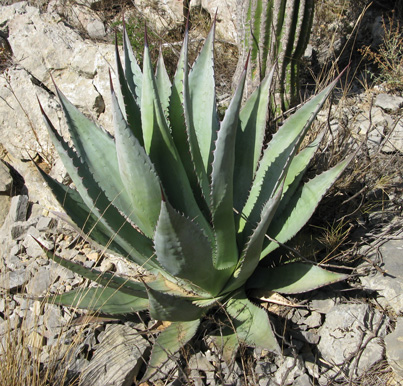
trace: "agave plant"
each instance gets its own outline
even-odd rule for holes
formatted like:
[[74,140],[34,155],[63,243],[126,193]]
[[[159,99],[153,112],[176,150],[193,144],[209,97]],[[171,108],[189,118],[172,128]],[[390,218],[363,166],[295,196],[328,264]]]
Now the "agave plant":
[[124,32],[124,67],[116,49],[118,93],[111,87],[114,123],[114,137],[105,132],[76,109],[57,88],[57,93],[66,117],[73,146],[63,139],[42,110],[50,136],[75,186],[75,191],[59,183],[42,172],[44,178],[71,219],[81,231],[98,244],[141,266],[147,274],[134,279],[99,272],[47,252],[48,256],[60,264],[100,284],[85,291],[78,289],[53,297],[52,301],[62,305],[73,306],[104,314],[127,314],[148,310],[152,319],[172,322],[156,339],[145,378],[194,336],[203,317],[214,309],[223,307],[232,327],[221,341],[235,349],[240,342],[278,352],[279,348],[266,311],[250,300],[248,296],[270,293],[292,294],[307,291],[344,279],[345,275],[327,271],[313,264],[295,263],[269,268],[267,256],[281,244],[293,237],[312,215],[319,201],[348,164],[347,160],[302,184],[302,177],[320,142],[318,138],[301,150],[300,145],[312,122],[335,84],[330,85],[306,104],[283,124],[266,147],[264,139],[273,70],[241,107],[246,69],[222,121],[217,116],[213,62],[214,24],[193,67],[188,69],[188,32],[186,32],[175,76],[171,84],[161,54],[154,73],[146,40],[142,71],[136,61],[126,32]]

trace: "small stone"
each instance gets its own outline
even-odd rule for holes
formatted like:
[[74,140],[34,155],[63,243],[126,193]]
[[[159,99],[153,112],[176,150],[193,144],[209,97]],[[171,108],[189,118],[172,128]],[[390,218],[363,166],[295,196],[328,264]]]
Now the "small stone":
[[41,232],[51,230],[55,228],[57,224],[57,220],[55,218],[45,217],[40,217],[36,226],[36,229]]
[[98,252],[95,252],[93,251],[87,254],[86,255],[87,258],[92,261],[98,261],[98,260],[100,256]]
[[27,342],[28,346],[38,349],[42,348],[46,343],[46,340],[44,336],[35,331],[33,331],[29,334]]
[[[347,372],[351,372],[351,377],[360,376],[383,358],[384,349],[380,338],[385,335],[389,319],[377,310],[373,309],[367,304],[342,304],[334,307],[326,316],[325,322],[319,330],[320,337],[320,341],[317,347],[320,353],[325,360],[331,364],[339,365],[349,361],[350,367]],[[373,334],[376,330],[378,337]],[[363,346],[363,342],[367,343]]]
[[48,290],[50,286],[52,281],[51,279],[51,275],[49,269],[45,267],[40,267],[28,284],[27,286],[27,290],[28,294],[36,296],[44,295]]
[[322,322],[322,318],[320,313],[318,312],[313,311],[310,316],[309,316],[304,320],[304,324],[308,326],[310,328],[315,328],[321,326]]
[[385,337],[386,353],[387,359],[395,374],[398,382],[401,382],[403,385],[403,317],[398,317],[395,329],[393,332]]
[[277,383],[283,385],[293,385],[295,378],[299,377],[304,374],[304,366],[301,358],[299,357],[296,358],[292,357],[284,357],[283,362],[279,367],[279,368],[274,375],[274,378]]
[[0,160],[0,192],[4,194],[4,193],[8,194],[12,191],[11,190],[13,183],[13,179],[11,175],[10,170],[7,165],[5,165],[3,161]]
[[27,273],[25,269],[19,269],[15,271],[11,271],[5,274],[1,274],[0,277],[0,288],[2,288],[11,291],[21,288],[23,286],[28,282],[29,278],[29,273]]
[[107,260],[103,260],[100,266],[100,271],[103,272],[108,272],[106,271],[112,272],[114,269],[114,265],[111,261]]
[[378,94],[375,100],[374,105],[381,108],[386,111],[389,112],[396,112],[400,109],[399,108],[403,106],[403,97],[387,94],[381,93],[383,94]]

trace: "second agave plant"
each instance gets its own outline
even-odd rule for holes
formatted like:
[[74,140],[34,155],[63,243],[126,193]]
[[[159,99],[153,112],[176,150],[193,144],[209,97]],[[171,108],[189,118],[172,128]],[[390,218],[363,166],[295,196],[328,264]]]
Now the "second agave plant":
[[347,165],[347,160],[302,184],[302,178],[319,144],[319,137],[302,150],[300,146],[312,122],[336,83],[329,86],[303,106],[285,122],[266,147],[264,139],[273,70],[242,106],[246,67],[222,122],[217,115],[213,61],[214,24],[192,69],[188,68],[188,36],[186,32],[175,76],[170,81],[161,54],[154,74],[146,42],[142,70],[137,63],[127,35],[124,31],[124,65],[116,48],[118,93],[111,87],[114,123],[114,138],[105,132],[76,109],[57,88],[57,93],[66,117],[73,147],[63,139],[43,112],[50,136],[76,188],[72,190],[42,173],[53,192],[77,227],[95,242],[141,266],[148,273],[131,280],[108,273],[101,273],[47,252],[48,256],[60,264],[100,284],[87,290],[76,290],[52,297],[52,301],[63,305],[79,307],[104,314],[127,314],[148,310],[152,319],[172,322],[156,339],[145,378],[194,336],[203,317],[213,310],[224,307],[223,317],[229,318],[231,327],[221,336],[222,343],[234,349],[241,343],[280,352],[266,311],[251,300],[257,294],[276,292],[283,294],[301,293],[344,279],[345,275],[327,271],[313,264],[292,263],[274,267],[270,263],[270,253],[295,235],[312,215],[318,203]]

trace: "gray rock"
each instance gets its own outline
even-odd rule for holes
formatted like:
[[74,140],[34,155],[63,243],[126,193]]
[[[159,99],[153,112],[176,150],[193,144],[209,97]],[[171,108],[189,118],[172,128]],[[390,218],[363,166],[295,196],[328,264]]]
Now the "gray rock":
[[391,125],[386,133],[385,140],[382,147],[382,151],[386,153],[400,151],[398,152],[403,153],[403,121],[401,117],[400,120],[395,124]]
[[29,282],[27,286],[27,290],[28,294],[36,296],[45,295],[48,290],[52,282],[52,279],[50,271],[47,267],[40,267]]
[[305,371],[304,365],[301,357],[283,357],[282,362],[277,370],[274,375],[274,379],[277,383],[285,386],[288,385],[293,385],[295,379],[303,375]]
[[13,179],[10,173],[8,166],[4,164],[4,162],[0,160],[0,193],[5,194],[9,194],[11,191],[12,186],[13,182]]
[[5,290],[12,291],[18,289],[25,285],[29,280],[30,276],[28,272],[24,269],[19,269],[15,271],[10,271],[4,274],[2,273],[0,276],[0,288],[7,289]]
[[2,226],[9,211],[11,202],[11,197],[10,197],[7,195],[0,195],[0,227]]
[[384,348],[380,337],[386,336],[386,330],[388,323],[388,319],[377,310],[373,310],[368,304],[344,304],[336,306],[326,315],[326,319],[319,331],[321,337],[318,347],[319,352],[326,361],[339,367],[348,366],[345,372],[353,377],[361,375],[375,364],[383,358]]
[[381,93],[383,94],[378,94],[375,100],[374,105],[381,108],[386,111],[389,112],[397,112],[403,105],[403,97],[387,94],[385,94]]
[[[371,274],[360,277],[362,285],[367,289],[378,292],[380,296],[377,300],[382,306],[390,306],[398,314],[403,312],[403,267],[402,263],[403,245],[403,240],[389,240],[378,249],[383,258],[383,265],[380,267],[386,272],[385,276],[376,270]],[[375,259],[375,252],[367,257],[370,259]]]
[[403,383],[403,317],[398,317],[395,329],[393,332],[385,337],[386,350],[386,354],[388,362],[392,368],[396,375],[396,381]]
[[144,352],[149,347],[149,343],[133,328],[126,325],[108,325],[101,342],[96,349],[95,353],[88,366],[84,371],[80,386],[127,386],[132,385],[134,379],[138,372],[143,361]]
[[[90,40],[84,40],[78,33],[61,21],[60,16],[56,13],[43,13],[37,8],[29,6],[27,1],[1,7],[0,25],[8,29],[8,39],[14,55],[14,65],[8,69],[7,78],[0,78],[0,97],[5,103],[0,103],[0,142],[4,145],[11,156],[18,159],[27,159],[29,155],[40,154],[44,160],[58,159],[48,136],[35,96],[39,98],[50,119],[66,134],[66,127],[60,106],[53,92],[54,88],[50,75],[51,73],[58,86],[73,103],[90,115],[97,117],[97,121],[106,128],[112,128],[112,118],[109,108],[110,104],[108,71],[110,63],[114,63],[114,48],[112,44],[95,43]],[[100,25],[91,24],[91,31],[100,31]],[[103,114],[106,105],[109,114]],[[25,107],[23,112],[18,101]]]
[[304,324],[308,326],[310,328],[315,328],[321,326],[322,322],[322,317],[320,313],[318,312],[313,311],[304,321]]

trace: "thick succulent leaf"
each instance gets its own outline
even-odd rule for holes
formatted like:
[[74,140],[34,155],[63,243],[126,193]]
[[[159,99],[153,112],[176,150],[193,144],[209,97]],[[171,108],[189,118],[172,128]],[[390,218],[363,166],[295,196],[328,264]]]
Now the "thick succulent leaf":
[[92,287],[94,288],[82,289],[82,288],[58,295],[54,295],[47,299],[47,302],[70,307],[75,307],[103,314],[118,315],[123,315],[145,310],[148,308],[148,298],[141,298],[121,292],[113,288],[101,287]]
[[60,204],[69,215],[77,230],[81,234],[86,238],[89,237],[96,243],[113,251],[118,254],[125,255],[128,253],[114,241],[114,231],[113,233],[99,221],[97,216],[94,213],[84,202],[78,192],[60,183],[49,176],[38,167],[37,167],[41,175]]
[[93,175],[95,180],[105,193],[108,198],[118,209],[124,213],[130,213],[131,202],[129,198],[125,193],[119,170],[115,145],[113,138],[107,133],[86,117],[72,104],[67,99],[58,88],[56,88],[57,94],[60,100],[67,122],[71,138],[74,144],[77,153],[80,158]]
[[239,262],[239,266],[223,292],[229,292],[241,287],[249,278],[255,270],[260,260],[261,251],[267,229],[275,214],[282,195],[282,185],[276,193],[265,205],[262,211],[261,219],[244,248]]
[[[275,219],[271,223],[267,233],[271,238],[281,243],[284,243],[292,238],[308,221],[314,212],[318,204],[327,191],[341,174],[351,160],[352,155],[332,168],[315,177],[296,190],[290,199],[280,203]],[[262,259],[280,245],[276,242],[268,240],[265,244],[261,256]]]
[[148,286],[146,286],[148,292],[150,316],[154,319],[162,321],[174,321],[172,322],[191,321],[200,319],[204,312],[206,312],[207,308],[203,308],[196,305],[192,304],[192,298],[175,296],[157,291]]
[[114,120],[116,144],[120,174],[122,179],[125,183],[124,189],[132,202],[131,213],[127,213],[128,217],[143,231],[146,236],[152,239],[159,214],[159,209],[161,201],[161,184],[152,163],[137,139],[133,134],[123,116],[120,110],[114,91],[112,89],[112,103],[114,115]]
[[54,261],[60,265],[88,279],[96,282],[104,287],[113,288],[129,295],[147,299],[147,295],[145,287],[143,283],[131,281],[127,279],[117,276],[109,272],[101,272],[94,269],[87,268],[80,264],[70,260],[65,259],[46,249],[39,241],[35,239],[44,251],[49,259]]
[[203,295],[208,296],[208,294],[206,293],[199,294],[199,293],[195,291],[195,287],[190,283],[186,281],[170,276],[168,272],[162,271],[151,281],[147,281],[147,286],[156,291],[168,294],[179,297],[185,297],[193,299]]
[[200,210],[194,197],[187,175],[175,146],[167,124],[166,118],[163,113],[156,88],[155,79],[152,69],[148,46],[145,44],[143,71],[142,96],[142,118],[145,149],[156,169],[168,199],[176,209],[195,219],[206,233],[210,236],[211,232],[210,227]]
[[259,221],[259,217],[260,209],[269,196],[270,197],[277,188],[282,177],[287,173],[289,165],[297,151],[299,146],[311,124],[338,80],[338,79],[330,85],[300,108],[297,112],[287,119],[270,141],[268,146],[265,150],[259,164],[251,190],[246,203],[242,211],[243,217],[241,219],[239,230],[242,232],[246,223],[244,217],[248,219],[246,235],[250,233],[251,227]]
[[215,246],[213,261],[216,268],[223,269],[235,266],[238,261],[238,250],[236,240],[235,222],[233,208],[233,188],[235,153],[235,144],[236,132],[239,122],[239,112],[242,100],[243,91],[246,75],[246,65],[241,78],[241,79],[226,113],[218,133],[212,168],[211,197],[211,207],[212,219],[216,243]]
[[268,108],[270,97],[270,91],[275,68],[274,67],[248,99],[240,112],[240,124],[236,136],[236,151],[234,174],[234,207],[239,211],[242,209],[246,201],[263,149],[264,138],[266,131]]
[[279,353],[280,349],[271,327],[267,312],[263,309],[255,305],[248,300],[244,292],[240,291],[239,293],[227,302],[226,307],[228,314],[238,323],[234,323],[236,328],[236,333],[239,340],[250,346],[263,348],[275,352]]
[[299,185],[308,167],[310,162],[315,154],[323,137],[324,131],[313,141],[296,155],[292,160],[289,167],[285,181],[282,202],[282,206],[286,206],[286,201],[292,196],[295,190]]
[[193,164],[190,153],[185,121],[184,102],[184,80],[188,72],[187,54],[188,44],[188,31],[186,28],[185,36],[172,85],[169,109],[169,115],[171,126],[171,130],[173,139],[187,174],[189,180],[194,191],[197,191],[198,184]]
[[217,131],[219,127],[216,106],[215,84],[214,75],[214,50],[215,20],[209,34],[200,53],[189,74],[190,110],[192,115],[192,119],[200,150],[200,152],[207,175],[211,175],[212,152]]
[[[209,334],[209,338],[211,338],[216,348],[216,352],[219,352],[225,362],[229,367],[235,359],[240,343],[240,341],[237,334],[234,330],[233,326],[229,327],[225,326],[215,333],[215,331]],[[233,324],[240,324],[235,320]]]
[[[211,167],[210,162],[207,166],[202,155],[199,139],[200,133],[200,126],[199,129],[199,137],[197,131],[197,126],[201,123],[197,121],[199,112],[203,112],[205,105],[199,105],[196,112],[192,111],[195,107],[192,101],[188,73],[188,57],[187,53],[188,41],[188,30],[186,30],[185,35],[183,51],[183,80],[183,106],[187,137],[184,140],[188,148],[184,149],[185,153],[189,153],[191,157],[185,155],[186,161],[190,163],[188,172],[189,178],[192,183],[193,188],[197,193],[200,188],[204,199],[208,198],[210,193],[210,185],[209,178],[210,172],[209,168]],[[193,175],[196,175],[196,181],[197,185],[193,182]],[[206,117],[208,117],[208,110],[207,108]],[[214,139],[216,135],[214,132]],[[210,136],[213,134],[207,134]],[[208,137],[206,141],[207,144]]]
[[292,263],[281,266],[272,268],[260,267],[258,268],[247,283],[246,288],[252,290],[257,289],[259,293],[270,292],[277,292],[283,294],[295,294],[310,291],[340,281],[347,279],[348,275],[329,271],[312,264],[300,263]]
[[162,201],[161,210],[154,238],[156,255],[159,262],[168,272],[174,276],[191,281],[192,283],[213,295],[218,294],[231,274],[231,271],[220,271],[214,268],[212,260],[212,249],[209,241],[198,225],[198,224],[175,211],[168,202]]
[[160,50],[156,69],[156,73],[155,77],[157,89],[162,109],[166,117],[168,117],[169,103],[171,92],[171,84],[164,62],[162,54],[161,47]]
[[[127,58],[125,65],[129,67],[125,74],[120,58],[117,42],[115,40],[115,52],[117,72],[117,77],[119,82],[122,100],[118,100],[122,103],[119,104],[121,109],[124,114],[133,133],[139,142],[143,145],[143,139],[141,123],[141,115],[139,106],[136,100],[136,88],[133,82],[133,75],[131,72],[131,67],[130,63],[127,63]],[[127,47],[124,48],[126,58]],[[124,36],[126,35],[126,31],[124,29]]]
[[[101,230],[106,229],[106,235],[112,235],[112,241],[120,246],[125,252],[123,255],[152,271],[159,270],[157,263],[151,259],[153,252],[151,240],[139,232],[133,227],[127,221],[105,196],[103,192],[94,179],[86,164],[82,163],[76,154],[57,132],[42,109],[43,116],[51,139],[60,157],[75,185],[84,203],[102,225]],[[63,204],[64,198],[62,189],[56,189],[54,192],[60,195],[55,197]],[[81,215],[74,214],[79,208],[73,209],[73,216],[78,217]]]
[[[124,25],[123,38],[123,44],[125,67],[125,77],[130,90],[135,99],[138,106],[141,106],[142,82],[142,73],[134,54],[125,26]],[[140,143],[141,142],[139,138]]]
[[[168,360],[188,342],[194,337],[201,321],[195,319],[194,321],[182,322],[176,322],[171,324],[164,330],[160,334],[157,338],[152,350],[150,361],[149,361],[146,372],[143,377],[142,381],[145,381],[160,369],[161,369],[164,363]],[[167,374],[163,374],[164,377]]]

